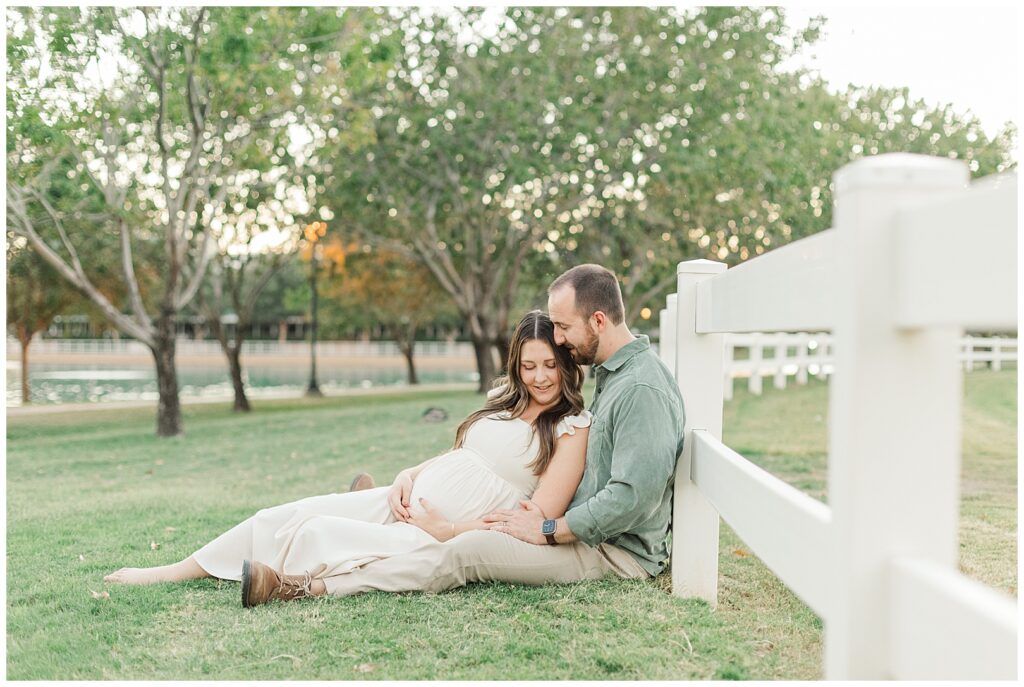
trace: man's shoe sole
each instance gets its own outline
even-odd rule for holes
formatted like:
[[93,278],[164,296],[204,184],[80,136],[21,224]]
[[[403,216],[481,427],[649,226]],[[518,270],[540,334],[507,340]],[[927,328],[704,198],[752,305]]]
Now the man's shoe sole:
[[244,560],[243,563],[241,583],[242,593],[242,606],[245,608],[249,608],[248,599],[248,595],[251,583],[251,562],[248,560]]

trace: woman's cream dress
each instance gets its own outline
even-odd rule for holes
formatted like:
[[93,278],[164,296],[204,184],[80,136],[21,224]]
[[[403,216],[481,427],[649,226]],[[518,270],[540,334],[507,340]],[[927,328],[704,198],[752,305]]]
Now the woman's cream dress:
[[[388,486],[361,491],[310,497],[260,511],[196,551],[191,557],[208,573],[218,578],[240,580],[243,559],[260,561],[287,575],[315,570],[322,563],[328,567],[315,576],[321,578],[342,574],[375,560],[406,552],[435,540],[419,527],[396,520],[387,502]],[[448,520],[456,522],[476,519],[496,509],[513,508],[533,494],[539,480],[527,466],[537,455],[539,442],[530,423],[499,413],[476,421],[467,432],[463,447],[449,451],[424,468],[415,480],[410,499],[410,510],[422,512],[418,499],[424,498]],[[575,433],[575,428],[590,426],[590,414],[585,410],[580,416],[566,416],[556,426],[556,436]]]

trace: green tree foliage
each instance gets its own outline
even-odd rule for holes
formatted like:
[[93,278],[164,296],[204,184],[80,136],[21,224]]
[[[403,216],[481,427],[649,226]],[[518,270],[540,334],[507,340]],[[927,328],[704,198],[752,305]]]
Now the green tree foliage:
[[408,383],[418,384],[414,359],[416,335],[424,325],[451,316],[454,310],[454,305],[429,272],[421,263],[400,253],[386,249],[366,251],[354,251],[346,258],[344,266],[324,291],[324,296],[351,313],[356,313],[383,328],[387,337],[396,343],[406,360]]
[[[348,90],[372,72],[361,41],[369,13],[329,8],[64,8],[17,8],[8,14],[10,72],[8,106],[8,212],[14,229],[69,282],[86,294],[121,331],[147,344],[153,351],[160,393],[157,430],[162,437],[181,433],[181,422],[174,354],[175,319],[200,290],[218,238],[214,226],[230,195],[241,190],[258,199],[262,190],[250,187],[253,174],[278,170],[277,183],[302,183],[300,169],[279,171],[298,126],[315,140],[333,135],[326,122],[344,118],[351,108]],[[100,293],[89,272],[96,267],[78,250],[81,243],[101,231],[117,240],[128,314]],[[67,219],[83,211],[75,199],[61,195],[59,169],[71,160],[81,187],[101,199],[82,233],[69,231]],[[137,273],[142,245],[158,245],[162,250],[152,270],[158,281],[148,303]],[[32,221],[37,206],[46,212],[47,225]]]
[[594,231],[582,232],[578,247],[564,246],[564,262],[601,262],[620,273],[630,323],[645,305],[657,313],[675,282],[675,265],[681,260],[706,258],[734,265],[776,247],[831,226],[832,173],[859,157],[890,152],[909,152],[966,159],[975,177],[1010,170],[1015,130],[1011,127],[989,140],[975,117],[957,114],[951,107],[932,107],[912,99],[908,89],[851,88],[842,94],[832,93],[820,79],[804,72],[784,72],[779,64],[795,50],[816,39],[821,25],[816,21],[793,35],[786,30],[784,9],[739,11],[735,8],[716,8],[695,16],[684,28],[685,44],[697,49],[679,60],[707,67],[700,78],[681,90],[686,96],[672,113],[686,118],[686,132],[669,146],[637,202],[613,204],[593,221]]
[[830,179],[835,170],[859,156],[898,150],[965,157],[978,175],[1008,168],[1013,130],[987,141],[976,120],[912,101],[907,92],[876,89],[835,94],[809,73],[782,70],[782,63],[818,37],[821,21],[791,28],[781,8],[708,7],[689,10],[625,8],[511,8],[502,12],[393,10],[370,41],[401,36],[402,44],[373,109],[373,137],[344,167],[324,166],[321,173],[331,207],[346,217],[368,244],[403,253],[423,263],[460,311],[476,347],[482,389],[495,368],[493,350],[507,338],[510,319],[523,303],[543,301],[543,288],[563,269],[582,262],[600,262],[620,274],[631,324],[645,305],[656,311],[675,279],[675,264],[684,259],[711,258],[732,265],[828,227],[831,211]]
[[[512,8],[490,22],[477,10],[439,16],[416,11],[392,13],[393,31],[405,38],[374,120],[376,138],[350,166],[326,177],[337,205],[356,218],[368,241],[413,255],[428,268],[465,317],[476,349],[483,390],[494,372],[493,346],[507,338],[511,311],[523,286],[522,275],[536,271],[526,264],[546,254],[553,259],[576,250],[583,233],[594,232],[599,216],[644,199],[644,190],[673,146],[722,110],[717,103],[694,111],[687,99],[710,101],[702,85],[728,57],[694,58],[685,31],[711,33],[710,27],[669,10],[566,8]],[[733,29],[749,37],[748,62],[757,62],[765,51],[779,51],[771,33],[753,19]],[[719,10],[707,10],[708,15],[727,17]]]

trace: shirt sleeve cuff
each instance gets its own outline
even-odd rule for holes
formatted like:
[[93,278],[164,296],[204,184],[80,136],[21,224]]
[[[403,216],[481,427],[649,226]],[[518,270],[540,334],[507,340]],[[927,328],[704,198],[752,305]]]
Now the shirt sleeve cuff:
[[566,512],[564,517],[567,525],[577,539],[591,546],[596,546],[607,539],[599,529],[595,519],[589,509],[588,503],[585,502]]

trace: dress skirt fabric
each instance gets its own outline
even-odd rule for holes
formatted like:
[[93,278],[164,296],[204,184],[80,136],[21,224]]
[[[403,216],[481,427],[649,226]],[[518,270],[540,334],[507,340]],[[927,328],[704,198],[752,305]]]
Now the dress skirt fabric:
[[[324,563],[328,566],[317,578],[342,574],[371,561],[406,552],[434,541],[433,537],[416,526],[395,520],[387,501],[388,486],[368,490],[311,497],[262,510],[212,541],[194,553],[193,558],[202,568],[217,578],[240,580],[243,559],[247,558],[264,563],[285,574],[302,574]],[[475,519],[495,509],[515,507],[526,495],[497,477],[473,451],[461,449],[446,455],[423,471],[415,481],[410,501],[410,510],[422,512],[418,499],[423,498],[449,520],[457,522]]]
[[[354,492],[314,496],[261,510],[196,551],[191,557],[211,576],[239,581],[244,559],[261,562],[284,574],[302,574],[326,563],[326,569],[316,576],[320,579],[347,573],[378,559],[389,558],[437,542],[431,535],[411,524],[397,521],[386,502],[390,486]],[[527,422],[484,418],[472,426],[464,447],[447,452],[425,467],[414,481],[409,510],[423,512],[419,499],[423,498],[445,518],[453,522],[473,521],[496,509],[514,508],[531,494],[538,480],[525,466],[536,454],[537,442]],[[585,426],[589,418],[576,419],[576,426]],[[573,432],[568,423],[563,433]]]

